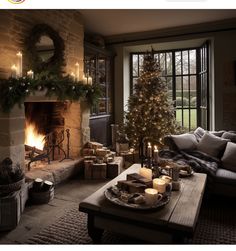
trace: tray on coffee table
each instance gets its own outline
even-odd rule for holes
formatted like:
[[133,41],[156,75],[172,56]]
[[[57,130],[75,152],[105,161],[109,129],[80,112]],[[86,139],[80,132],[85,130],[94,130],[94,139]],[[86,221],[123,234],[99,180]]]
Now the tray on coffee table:
[[[120,196],[118,196],[112,193],[111,188],[110,186],[109,188],[105,190],[104,194],[107,200],[108,200],[114,204],[120,206],[131,209],[142,210],[149,210],[161,208],[167,204],[169,203],[171,195],[171,191],[169,191],[163,194],[162,198],[157,201],[157,203],[151,206],[144,203],[140,204],[131,203],[121,200]],[[124,191],[120,191],[122,195],[122,193],[128,193]],[[133,194],[129,194],[130,196],[131,195]]]

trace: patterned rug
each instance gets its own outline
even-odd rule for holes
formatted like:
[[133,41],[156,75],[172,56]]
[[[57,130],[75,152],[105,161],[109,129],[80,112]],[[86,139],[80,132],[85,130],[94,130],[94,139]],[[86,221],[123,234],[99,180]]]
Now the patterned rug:
[[[229,201],[225,200],[214,200],[205,198],[200,213],[197,227],[193,239],[186,239],[185,244],[236,244],[236,221],[235,212],[236,206]],[[28,244],[92,244],[92,239],[88,236],[87,227],[87,215],[78,211],[78,208],[73,208],[55,222],[55,223],[44,229],[39,233],[34,236],[27,241]],[[144,242],[113,233],[104,231],[101,244],[145,244]]]

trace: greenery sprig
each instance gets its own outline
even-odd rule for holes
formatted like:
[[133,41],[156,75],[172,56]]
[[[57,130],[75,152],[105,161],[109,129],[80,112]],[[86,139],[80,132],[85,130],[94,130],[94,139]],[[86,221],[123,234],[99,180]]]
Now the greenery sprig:
[[75,101],[84,100],[88,102],[91,106],[97,103],[99,98],[101,97],[101,91],[100,86],[96,84],[92,85],[85,84],[81,81],[75,82],[73,80],[70,76],[59,77],[56,75],[37,75],[34,80],[27,77],[23,77],[18,79],[14,78],[5,79],[0,81],[0,104],[2,112],[9,112],[13,108],[15,104],[22,105],[27,97],[35,94],[36,91],[46,91],[45,97],[50,97],[55,96],[60,101],[66,101],[64,100]]

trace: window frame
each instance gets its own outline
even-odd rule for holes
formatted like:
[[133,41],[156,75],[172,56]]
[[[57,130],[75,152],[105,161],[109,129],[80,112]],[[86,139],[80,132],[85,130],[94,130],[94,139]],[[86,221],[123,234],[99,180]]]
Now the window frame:
[[[184,126],[184,111],[188,109],[188,126],[189,127],[185,126],[186,130],[191,131],[193,130],[191,123],[191,116],[192,110],[196,110],[196,127],[199,126],[199,121],[198,117],[199,109],[199,97],[198,99],[199,91],[199,84],[198,86],[199,78],[199,59],[200,57],[199,52],[199,48],[201,47],[188,47],[186,48],[175,49],[163,50],[154,50],[153,52],[154,54],[158,54],[165,53],[165,66],[166,64],[166,57],[167,53],[171,53],[172,57],[172,75],[167,74],[162,77],[166,78],[171,77],[172,79],[172,101],[176,100],[176,77],[181,77],[182,102],[182,106],[178,108],[175,101],[174,105],[175,109],[175,115],[176,117],[176,112],[177,110],[181,110],[181,119],[180,123]],[[133,81],[135,77],[133,77],[133,55],[143,55],[147,52],[131,52],[130,55],[130,94],[134,93],[133,92],[134,83]],[[195,106],[191,106],[190,99],[191,90],[190,85],[191,81],[190,80],[191,76],[195,76],[196,80],[196,104]],[[184,107],[183,104],[183,79],[184,77],[188,77],[188,90],[189,100],[188,107]],[[190,73],[190,52],[191,50],[195,50],[196,56],[196,72],[194,73]],[[188,51],[188,72],[187,74],[183,74],[183,51]],[[177,52],[181,52],[181,74],[176,74],[176,57],[175,53]],[[138,61],[138,72],[139,70],[139,59]],[[138,74],[137,79],[139,76],[139,71]],[[209,97],[206,98],[209,99]]]

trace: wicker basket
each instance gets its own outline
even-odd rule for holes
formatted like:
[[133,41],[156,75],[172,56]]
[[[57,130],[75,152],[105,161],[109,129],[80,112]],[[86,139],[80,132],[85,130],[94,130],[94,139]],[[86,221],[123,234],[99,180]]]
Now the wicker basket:
[[23,178],[23,179],[17,182],[5,185],[0,185],[0,195],[3,194],[7,194],[20,190],[22,185],[25,183],[25,178]]
[[35,204],[45,204],[50,202],[54,197],[54,187],[53,187],[48,191],[36,192],[31,189],[30,192],[30,198],[32,203]]

